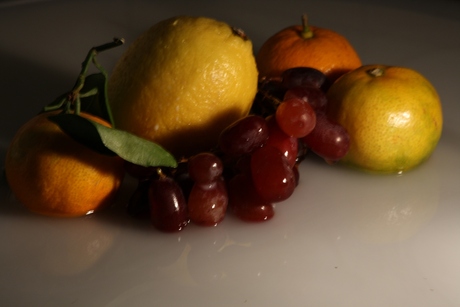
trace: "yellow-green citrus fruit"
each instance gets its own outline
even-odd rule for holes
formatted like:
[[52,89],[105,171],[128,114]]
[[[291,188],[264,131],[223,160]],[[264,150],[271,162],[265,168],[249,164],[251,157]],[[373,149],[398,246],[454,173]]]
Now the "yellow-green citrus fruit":
[[179,16],[162,21],[154,25],[133,42],[118,61],[109,79],[108,90],[109,101],[116,127],[158,143],[177,157],[186,156],[215,147],[220,133],[224,128],[238,119],[248,114],[257,90],[258,74],[251,42],[242,31],[233,28],[227,24],[213,19],[202,17]]
[[429,157],[437,145],[441,135],[443,122],[441,103],[437,92],[431,83],[419,73],[409,68],[380,65],[365,65],[344,75],[333,84],[327,94],[329,106],[328,114],[330,118],[345,127],[350,135],[350,149],[347,155],[343,158],[343,162],[368,171],[383,173],[396,173],[408,170],[416,166]]

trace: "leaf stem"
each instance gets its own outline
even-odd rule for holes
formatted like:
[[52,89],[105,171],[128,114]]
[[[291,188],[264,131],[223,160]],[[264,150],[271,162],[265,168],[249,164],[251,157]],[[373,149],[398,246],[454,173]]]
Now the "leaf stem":
[[[82,68],[75,84],[72,90],[69,94],[70,103],[74,102],[78,105],[75,106],[76,114],[79,114],[80,106],[80,100],[75,98],[79,97],[78,96],[80,91],[83,87],[85,82],[86,75],[88,71],[90,63],[93,63],[98,69],[106,77],[105,80],[104,89],[106,92],[107,84],[107,78],[108,74],[103,68],[97,61],[96,58],[97,54],[104,51],[124,44],[124,38],[114,38],[112,42],[107,43],[91,48],[82,64]],[[110,122],[113,124],[112,114],[108,105],[107,96],[105,94],[105,106],[107,110]]]
[[104,51],[124,44],[124,38],[114,38],[112,42],[107,43],[91,48],[81,65],[81,69],[74,86],[72,90],[60,96],[50,104],[45,106],[41,112],[45,112],[63,109],[64,113],[69,113],[73,112],[79,115],[81,108],[81,103],[80,98],[83,98],[98,94],[100,93],[97,88],[88,91],[84,93],[79,92],[84,88],[90,63],[94,64],[104,77],[103,91],[102,96],[105,110],[109,121],[112,125],[114,125],[111,111],[108,103],[107,94],[107,86],[108,74],[101,65],[97,62],[96,58],[97,54]]

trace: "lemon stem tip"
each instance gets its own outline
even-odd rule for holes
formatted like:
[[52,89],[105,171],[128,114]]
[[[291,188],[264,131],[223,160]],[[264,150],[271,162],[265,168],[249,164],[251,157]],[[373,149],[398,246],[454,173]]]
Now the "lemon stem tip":
[[232,27],[232,32],[236,35],[240,37],[245,41],[249,39],[248,37],[242,29],[234,27]]

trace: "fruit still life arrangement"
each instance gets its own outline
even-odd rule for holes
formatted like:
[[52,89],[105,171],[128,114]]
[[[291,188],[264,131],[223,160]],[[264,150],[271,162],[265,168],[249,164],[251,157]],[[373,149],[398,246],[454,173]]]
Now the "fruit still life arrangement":
[[[119,39],[90,49],[73,88],[48,105],[18,130],[8,149],[5,162],[6,179],[15,197],[32,212],[55,217],[79,217],[112,205],[125,176],[134,177],[138,183],[127,205],[129,215],[149,218],[157,229],[167,232],[181,231],[190,223],[202,226],[217,226],[229,213],[248,223],[271,220],[275,213],[275,204],[288,199],[299,184],[299,165],[312,153],[334,167],[348,167],[371,174],[399,174],[418,166],[432,154],[440,138],[443,124],[441,103],[435,88],[423,75],[409,68],[381,64],[371,65],[363,64],[355,50],[345,37],[333,31],[309,25],[306,16],[302,16],[302,24],[288,27],[268,38],[255,55],[251,41],[242,30],[208,17],[179,16],[160,21],[147,30],[128,46],[110,74],[97,62],[97,54],[124,44],[124,39]],[[97,68],[97,73],[87,74],[91,64]]]

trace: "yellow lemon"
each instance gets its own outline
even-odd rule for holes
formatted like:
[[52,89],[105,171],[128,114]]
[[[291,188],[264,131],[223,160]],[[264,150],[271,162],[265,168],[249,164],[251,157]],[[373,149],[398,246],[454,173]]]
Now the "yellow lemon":
[[257,90],[258,73],[253,52],[252,43],[241,30],[236,29],[223,22],[203,17],[180,16],[161,21],[154,25],[133,42],[118,61],[110,77],[108,87],[108,96],[116,127],[130,132],[158,143],[178,157],[191,155],[200,151],[208,150],[216,145],[219,134],[227,125],[248,114]]
[[380,65],[365,65],[344,75],[333,84],[327,94],[329,102],[328,116],[345,127],[350,135],[350,149],[347,155],[343,158],[343,162],[368,171],[384,173],[390,173],[406,171],[416,166],[429,157],[435,148],[440,138],[443,124],[442,111],[440,99],[433,85],[421,74],[409,68]]

